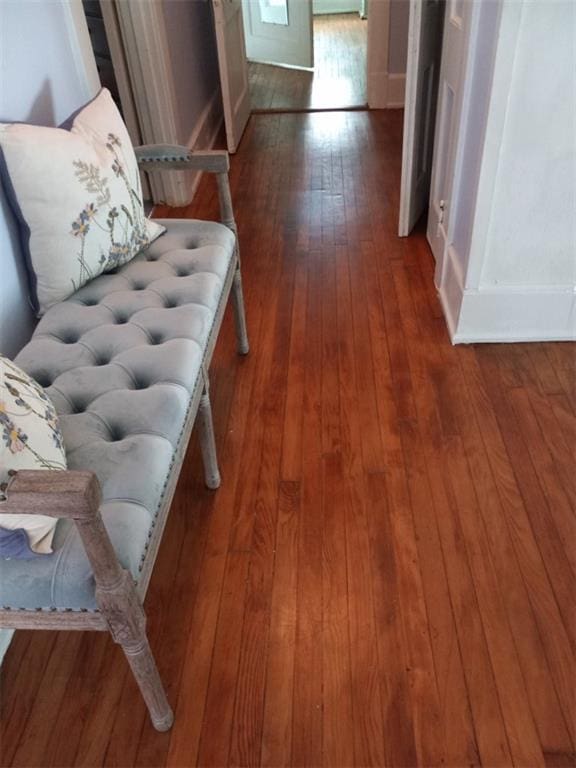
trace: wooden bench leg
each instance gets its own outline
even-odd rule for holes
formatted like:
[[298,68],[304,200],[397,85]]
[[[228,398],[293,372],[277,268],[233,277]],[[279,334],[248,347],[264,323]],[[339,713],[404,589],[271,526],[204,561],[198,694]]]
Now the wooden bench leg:
[[145,632],[146,618],[132,575],[120,566],[100,515],[95,500],[95,508],[92,515],[75,521],[94,571],[96,585],[95,595],[98,606],[107,623],[110,632],[115,642],[121,646],[126,656],[146,704],[154,727],[160,731],[168,730],[173,722],[173,713],[167,699]]
[[205,375],[205,387],[200,402],[198,415],[199,419],[200,435],[200,442],[205,474],[205,482],[207,487],[211,489],[216,489],[220,486],[221,480],[218,464],[212,415],[208,384],[208,377]]
[[131,576],[127,571],[121,571],[121,575],[117,582],[104,588],[97,587],[96,595],[99,606],[107,621],[114,641],[122,647],[148,709],[153,726],[157,731],[166,731],[172,726],[174,718],[148,642],[145,630],[146,617]]
[[148,709],[153,726],[157,731],[166,731],[170,729],[173,723],[174,717],[166,696],[145,632],[143,631],[139,642],[131,643],[123,643],[122,647]]
[[236,332],[238,353],[244,355],[248,354],[249,350],[249,345],[246,322],[240,265],[238,262],[233,280],[232,294]]

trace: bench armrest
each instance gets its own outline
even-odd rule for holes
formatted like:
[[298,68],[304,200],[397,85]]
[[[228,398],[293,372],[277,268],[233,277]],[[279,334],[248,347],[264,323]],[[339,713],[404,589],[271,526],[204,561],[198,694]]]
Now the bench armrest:
[[93,570],[96,583],[96,594],[99,602],[102,594],[115,590],[128,576],[120,565],[99,511],[101,496],[100,485],[94,472],[69,470],[58,471],[46,470],[21,470],[10,480],[6,493],[6,501],[0,503],[0,512],[8,514],[40,514],[53,517],[73,519],[77,527],[87,555]]
[[161,144],[139,146],[134,149],[139,167],[143,171],[182,170],[197,170],[215,173],[227,173],[229,169],[229,160],[227,152],[218,150],[192,151],[184,146]]
[[237,230],[234,216],[228,175],[229,167],[229,156],[226,151],[220,150],[192,151],[183,146],[159,144],[136,147],[135,152],[139,168],[147,172],[154,172],[160,170],[199,170],[216,174],[218,188],[221,222],[237,235]]
[[101,495],[97,478],[92,472],[67,470],[59,471],[35,470],[20,470],[9,482],[6,494],[7,498],[5,502],[0,503],[0,513],[5,514],[34,514],[82,520],[93,518],[98,511]]

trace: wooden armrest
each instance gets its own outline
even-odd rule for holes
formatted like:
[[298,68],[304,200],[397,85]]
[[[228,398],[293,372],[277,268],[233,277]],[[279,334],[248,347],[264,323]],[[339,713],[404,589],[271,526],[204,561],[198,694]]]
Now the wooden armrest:
[[6,489],[7,501],[0,503],[1,513],[28,514],[41,514],[53,517],[73,519],[77,527],[95,576],[97,598],[100,603],[107,592],[117,589],[120,584],[132,578],[121,568],[100,514],[99,509],[101,494],[99,483],[95,474],[89,471],[22,470],[16,473]]
[[161,144],[139,146],[134,149],[139,167],[146,171],[173,170],[198,170],[216,173],[227,173],[229,169],[229,160],[227,152],[218,150],[192,151],[185,146]]
[[5,514],[39,514],[54,517],[84,520],[93,518],[98,511],[101,498],[100,486],[94,472],[67,470],[60,471],[44,470],[21,470],[10,480],[6,493],[7,499],[0,504],[0,513]]
[[234,219],[228,174],[229,168],[229,157],[228,152],[220,150],[192,151],[183,146],[159,144],[141,146],[134,148],[139,168],[145,171],[170,170],[200,170],[216,174],[219,194],[221,221],[236,234],[236,225]]

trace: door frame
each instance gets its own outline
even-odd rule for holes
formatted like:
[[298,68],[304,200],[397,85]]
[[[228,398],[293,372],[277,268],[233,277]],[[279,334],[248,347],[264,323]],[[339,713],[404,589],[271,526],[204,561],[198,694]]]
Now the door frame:
[[369,109],[379,109],[400,108],[404,106],[406,73],[389,73],[389,43],[391,4],[390,0],[367,0],[367,100]]
[[[177,105],[164,16],[161,3],[136,0],[102,0],[103,16],[107,33],[106,19],[115,11],[121,32],[126,62],[142,140],[146,143],[159,143],[178,144],[178,132],[176,123]],[[177,171],[163,174],[148,174],[154,203],[164,202],[173,206],[183,205],[189,200],[186,191],[189,180],[184,172]],[[77,38],[82,59],[76,66],[82,66],[92,80],[94,71],[100,88],[94,56],[81,0],[71,0],[70,28]]]

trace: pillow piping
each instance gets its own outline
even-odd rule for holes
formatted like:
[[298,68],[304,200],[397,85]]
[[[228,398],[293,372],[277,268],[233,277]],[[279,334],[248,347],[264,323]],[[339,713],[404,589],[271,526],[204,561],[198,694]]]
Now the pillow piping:
[[40,316],[40,307],[37,295],[37,280],[33,265],[30,247],[31,232],[30,227],[25,219],[17,198],[13,184],[11,179],[2,147],[0,145],[0,179],[4,188],[9,205],[15,217],[18,226],[20,243],[22,248],[29,289],[29,294],[28,298],[36,317]]

